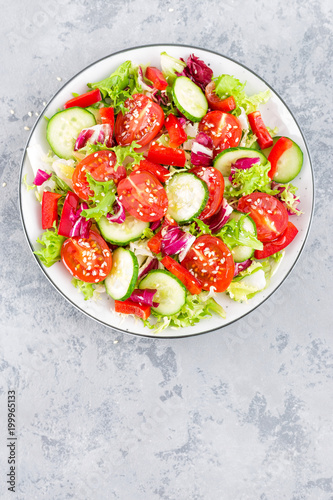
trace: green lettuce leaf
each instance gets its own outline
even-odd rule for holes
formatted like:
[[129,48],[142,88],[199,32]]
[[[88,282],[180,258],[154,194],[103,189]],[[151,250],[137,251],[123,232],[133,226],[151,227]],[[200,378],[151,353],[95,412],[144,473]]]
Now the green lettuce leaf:
[[255,191],[258,191],[273,195],[277,194],[279,191],[271,189],[271,179],[267,176],[271,166],[268,161],[265,166],[260,163],[253,164],[251,168],[247,169],[236,169],[236,171],[233,175],[233,184],[227,185],[225,191],[227,195],[237,197],[250,194]]
[[33,253],[38,256],[42,264],[48,267],[52,266],[55,262],[59,261],[61,257],[61,248],[64,241],[66,237],[58,235],[57,228],[46,230],[42,235],[41,239],[37,238],[37,243],[41,244],[42,248]]
[[251,96],[246,95],[244,88],[247,82],[243,83],[238,79],[231,75],[223,74],[222,75],[213,79],[216,85],[215,92],[222,100],[230,96],[233,96],[236,102],[237,108],[233,113],[237,115],[240,114],[239,108],[243,107],[247,115],[256,110],[259,105],[267,102],[270,97],[270,89]]
[[245,214],[239,218],[239,220],[234,219],[230,219],[226,222],[222,228],[219,233],[214,235],[221,238],[224,243],[231,249],[239,245],[244,245],[254,249],[261,250],[263,249],[263,243],[258,240],[256,236],[252,233],[246,230],[242,227],[244,220],[248,215]]
[[115,108],[116,115],[120,111],[124,113],[128,110],[124,106],[125,101],[129,98],[137,91],[136,86],[136,82],[135,71],[130,60],[128,60],[118,67],[114,73],[113,73],[107,78],[101,81],[94,83],[89,83],[87,87],[94,88],[98,88],[101,92],[104,98],[109,97],[111,101],[111,105]]
[[112,211],[112,207],[114,203],[115,199],[116,188],[113,180],[108,181],[104,182],[96,181],[87,171],[87,178],[90,188],[94,192],[94,196],[89,198],[90,201],[93,206],[91,206],[87,209],[82,210],[81,215],[87,219],[94,219],[97,221],[99,221],[101,217]]
[[33,184],[29,184],[27,180],[27,175],[29,174],[25,174],[23,178],[23,183],[25,186],[27,190],[28,191],[33,190],[37,187]]
[[152,315],[156,317],[157,319],[156,323],[153,323],[148,319],[144,321],[145,326],[155,331],[155,333],[159,333],[168,327],[180,328],[194,325],[204,318],[211,316],[213,312],[225,319],[226,315],[224,309],[210,296],[210,292],[204,291],[197,295],[193,295],[188,292],[186,298],[186,302],[179,312],[170,316],[160,316],[152,310]]
[[87,283],[80,280],[76,278],[73,278],[71,282],[77,290],[83,294],[85,300],[91,299],[93,297],[95,289],[94,285],[91,283]]

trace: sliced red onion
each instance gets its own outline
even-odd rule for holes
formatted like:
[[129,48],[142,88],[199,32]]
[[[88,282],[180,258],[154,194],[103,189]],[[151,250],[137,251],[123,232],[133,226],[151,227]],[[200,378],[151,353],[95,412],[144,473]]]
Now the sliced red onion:
[[189,238],[188,239],[186,243],[185,241],[185,245],[184,247],[179,253],[179,261],[181,262],[185,257],[195,240],[196,239],[194,235],[189,235],[193,237]]
[[251,265],[252,261],[253,260],[249,259],[247,260],[239,263],[235,263],[234,277],[238,275],[238,274],[246,269]]
[[221,230],[221,229],[224,225],[229,219],[233,209],[227,202],[223,197],[223,200],[221,206],[217,212],[212,216],[204,221],[209,227],[212,233],[216,233]]
[[143,90],[150,91],[151,91],[155,88],[154,87],[153,85],[146,84],[144,80],[143,72],[141,66],[138,66],[138,81]]
[[181,116],[177,118],[179,119],[178,120],[180,124],[183,128],[185,128],[187,121],[185,117]]
[[233,184],[233,177],[236,172],[236,169],[239,169],[246,170],[250,168],[255,164],[260,162],[260,158],[258,157],[254,158],[250,158],[246,157],[247,158],[241,158],[231,165],[231,172],[229,177],[229,181]]
[[141,305],[147,305],[155,307],[155,308],[159,306],[159,303],[153,301],[153,297],[157,291],[156,289],[145,289],[141,290],[136,288],[128,299]]
[[89,128],[83,129],[80,133],[75,143],[74,151],[77,151],[84,147],[88,143],[95,144],[99,143],[104,144],[108,147],[110,147],[112,143],[112,127],[108,122],[103,124],[99,124]]
[[199,132],[192,144],[191,153],[191,163],[196,166],[204,166],[208,167],[212,164],[213,154],[213,141],[208,135],[203,132]]
[[154,231],[160,226],[161,222],[160,220],[156,220],[158,221],[153,221],[150,226],[150,228],[153,232]]
[[75,212],[73,209],[69,216],[70,220],[73,224],[69,234],[70,237],[79,236],[83,238],[88,238],[91,225],[92,221],[86,219],[80,215],[82,210],[88,209],[88,204],[84,202],[80,204],[80,207]]
[[49,174],[43,170],[39,169],[38,169],[34,180],[33,183],[36,186],[40,186],[51,177],[51,174]]
[[154,257],[147,257],[146,261],[143,264],[139,269],[138,279],[142,278],[144,276],[149,272],[152,270],[157,269],[158,269],[158,259]]
[[177,254],[186,249],[191,240],[190,247],[196,238],[194,236],[181,230],[178,226],[168,226],[162,229],[162,233],[161,248],[162,254],[167,255],[172,255]]
[[151,93],[151,96],[152,100],[160,105],[162,105],[166,106],[170,105],[170,102],[167,96],[164,91],[162,91],[159,93],[158,89],[154,89]]
[[[181,73],[175,73],[179,76],[185,76],[189,78],[204,91],[206,86],[211,80],[213,76],[213,71],[201,60],[192,53],[188,58],[186,62],[186,66]],[[180,59],[185,62],[181,57]]]
[[121,223],[125,222],[126,217],[125,210],[121,202],[120,202],[118,197],[116,197],[116,200],[113,205],[113,209],[114,213],[113,214],[109,213],[106,216],[109,221],[109,222],[121,224]]

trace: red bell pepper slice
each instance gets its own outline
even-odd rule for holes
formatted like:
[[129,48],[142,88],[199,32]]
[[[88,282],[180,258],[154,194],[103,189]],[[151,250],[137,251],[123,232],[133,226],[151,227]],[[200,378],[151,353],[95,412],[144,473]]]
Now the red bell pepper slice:
[[70,232],[72,228],[73,224],[70,218],[71,212],[76,211],[79,201],[79,197],[74,193],[69,191],[66,196],[61,216],[58,232],[58,234],[63,236],[70,237]]
[[49,229],[53,227],[54,222],[58,223],[58,218],[57,207],[58,201],[61,196],[61,194],[50,192],[44,190],[42,198],[42,229]]
[[146,78],[150,80],[152,82],[154,87],[159,90],[164,90],[167,88],[168,84],[167,80],[164,77],[162,73],[158,68],[154,67],[148,67],[146,70],[146,75],[145,73]]
[[236,109],[236,104],[235,100],[233,96],[230,96],[225,99],[221,100],[221,102],[219,102],[219,106],[218,109],[223,112],[230,112]]
[[261,115],[260,111],[255,111],[247,115],[253,133],[257,136],[257,140],[259,145],[261,149],[265,149],[273,145],[273,140],[264,123]]
[[270,153],[269,152],[268,160],[271,164],[271,168],[269,172],[268,171],[268,175],[272,180],[277,170],[277,165],[280,158],[284,153],[286,151],[292,147],[293,143],[290,139],[285,137],[281,137],[276,143],[273,147]]
[[100,91],[99,89],[95,89],[86,93],[73,98],[66,102],[64,106],[65,109],[72,107],[80,107],[84,108],[92,105],[102,100],[102,96]]
[[177,223],[170,216],[166,215],[161,228],[147,243],[148,248],[155,254],[159,254],[161,251],[162,229],[168,226],[177,226]]
[[151,173],[156,176],[161,183],[165,183],[170,177],[170,173],[168,169],[158,164],[151,162],[147,160],[141,160],[139,164],[134,166],[134,171],[138,170],[142,170],[147,171]]
[[169,146],[172,148],[176,148],[182,144],[187,140],[187,135],[176,116],[171,113],[165,120],[164,124],[169,134],[170,138]]
[[181,281],[190,292],[192,294],[198,294],[203,290],[198,280],[186,269],[180,264],[169,256],[165,256],[160,262],[174,275]]
[[288,225],[284,232],[274,240],[265,244],[263,250],[256,250],[253,256],[257,259],[262,259],[268,257],[285,248],[291,243],[297,234],[298,230],[292,222],[288,221]]
[[154,141],[153,141],[149,149],[147,159],[152,162],[167,165],[171,165],[181,167],[185,165],[186,160],[185,151],[181,149],[176,149],[158,144]]
[[149,305],[141,305],[130,300],[121,301],[115,300],[115,311],[119,313],[126,314],[133,314],[145,320],[150,316],[151,308]]

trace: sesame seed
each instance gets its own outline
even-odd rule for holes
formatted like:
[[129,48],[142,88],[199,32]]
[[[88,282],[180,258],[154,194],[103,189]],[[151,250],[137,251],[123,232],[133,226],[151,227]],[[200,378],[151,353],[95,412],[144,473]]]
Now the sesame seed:
[[47,103],[45,102],[47,101],[43,101],[43,106],[46,106]]
[[32,113],[30,110],[28,113],[29,118],[30,117],[32,117]]
[[58,81],[62,81],[62,78],[58,76],[57,79]]
[[15,113],[16,112],[12,109],[11,108],[10,112],[13,116]]
[[37,112],[34,113],[36,114],[34,115],[39,116],[39,113]]
[[30,127],[26,126],[24,126],[24,130],[29,131],[30,129]]
[[6,187],[7,185],[6,181],[5,183],[4,181],[2,184],[2,187]]

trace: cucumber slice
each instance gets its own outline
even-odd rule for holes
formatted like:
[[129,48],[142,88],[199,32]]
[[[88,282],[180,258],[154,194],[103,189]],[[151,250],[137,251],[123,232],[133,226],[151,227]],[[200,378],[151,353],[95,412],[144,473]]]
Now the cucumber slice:
[[135,287],[138,277],[138,271],[139,267],[137,258],[132,251],[122,248],[118,248],[113,252],[112,259],[112,268],[105,280],[105,285],[107,293],[115,300],[126,300],[132,293]]
[[143,278],[139,284],[139,289],[156,289],[157,291],[154,297],[154,301],[158,302],[159,306],[156,308],[151,308],[161,315],[172,315],[178,312],[182,308],[185,303],[186,297],[186,288],[173,274],[165,270],[153,270],[148,273],[147,276]]
[[[244,245],[238,245],[231,250],[233,257],[235,262],[242,262],[253,257],[255,249]],[[255,223],[250,216],[247,216],[243,219],[241,227],[245,230],[257,236],[257,231]],[[231,213],[230,218],[238,221],[245,214],[235,210]]]
[[228,177],[231,172],[231,165],[241,158],[259,158],[262,165],[267,164],[267,160],[266,156],[259,151],[255,149],[239,147],[237,148],[233,148],[227,149],[218,154],[215,158],[213,166],[221,172],[224,177]]
[[161,59],[160,57],[162,72],[163,74],[167,79],[170,85],[174,80],[177,77],[176,73],[182,73],[183,69],[186,67],[186,63],[169,55],[165,52],[161,52]]
[[109,222],[107,218],[103,217],[99,220],[98,225],[102,235],[106,241],[119,246],[125,246],[131,242],[139,239],[142,235],[145,229],[149,227],[149,222],[140,221],[136,219],[130,215],[126,215],[125,221],[121,224]]
[[191,80],[184,76],[182,76],[175,79],[172,89],[173,100],[180,112],[184,114],[187,118],[193,122],[199,122],[206,115],[208,108],[208,102],[202,90]]
[[208,198],[208,189],[207,184],[192,173],[188,172],[175,174],[167,183],[165,187],[169,203],[168,213],[173,219],[179,223],[185,223],[190,221],[199,215],[206,205]]
[[[302,167],[303,163],[303,153],[299,146],[295,142],[288,138],[293,143],[291,147],[282,154],[277,163],[277,168],[274,176],[273,177],[273,181],[284,184],[292,181],[299,173]],[[273,138],[273,146],[262,151],[268,157],[272,149],[276,143],[280,139],[280,135]]]
[[88,111],[83,108],[77,107],[73,107],[57,113],[48,121],[46,136],[50,146],[55,154],[59,157],[65,159],[69,159],[73,158],[73,150],[77,138],[82,129],[91,127],[96,125],[95,117]]

